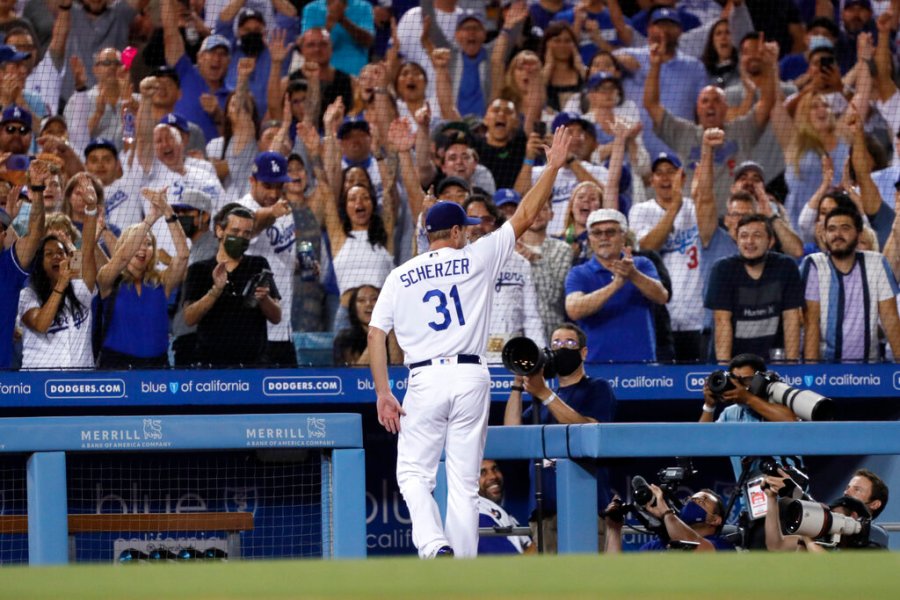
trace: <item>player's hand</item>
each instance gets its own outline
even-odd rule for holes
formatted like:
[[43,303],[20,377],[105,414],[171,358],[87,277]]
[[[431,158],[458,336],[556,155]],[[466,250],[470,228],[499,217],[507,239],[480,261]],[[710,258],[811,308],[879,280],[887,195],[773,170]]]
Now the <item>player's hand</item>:
[[389,433],[394,434],[399,433],[400,429],[400,417],[406,414],[399,402],[393,394],[390,393],[385,396],[379,395],[377,399],[377,409],[378,421]]
[[568,128],[564,127],[559,127],[553,135],[553,140],[550,147],[544,146],[544,151],[547,158],[547,163],[548,167],[559,169],[564,166],[569,155],[572,135]]

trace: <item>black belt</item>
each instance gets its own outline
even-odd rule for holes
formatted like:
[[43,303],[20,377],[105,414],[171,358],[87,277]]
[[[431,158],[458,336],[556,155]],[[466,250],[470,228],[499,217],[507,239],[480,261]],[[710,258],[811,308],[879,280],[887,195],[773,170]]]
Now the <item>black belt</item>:
[[[460,354],[456,356],[456,364],[481,364],[481,358],[477,355]],[[430,366],[434,364],[441,364],[439,359],[431,359],[422,361],[410,364],[409,367],[410,370],[426,366]]]

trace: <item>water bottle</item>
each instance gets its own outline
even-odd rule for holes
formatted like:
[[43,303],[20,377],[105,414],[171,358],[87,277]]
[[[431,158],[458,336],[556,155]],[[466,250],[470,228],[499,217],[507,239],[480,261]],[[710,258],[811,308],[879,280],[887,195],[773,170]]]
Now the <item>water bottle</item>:
[[123,130],[123,142],[126,147],[132,146],[135,140],[135,115],[129,106],[125,105],[123,108],[122,124]]
[[297,253],[300,269],[300,280],[309,282],[317,280],[316,258],[313,244],[308,241],[303,241],[298,243],[297,248]]

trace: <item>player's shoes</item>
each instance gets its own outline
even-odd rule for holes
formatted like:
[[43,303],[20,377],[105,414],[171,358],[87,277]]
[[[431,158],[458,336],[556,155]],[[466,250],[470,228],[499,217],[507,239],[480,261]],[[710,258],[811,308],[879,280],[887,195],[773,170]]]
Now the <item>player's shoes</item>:
[[436,552],[434,556],[436,558],[454,558],[454,553],[453,549],[449,546],[441,546]]

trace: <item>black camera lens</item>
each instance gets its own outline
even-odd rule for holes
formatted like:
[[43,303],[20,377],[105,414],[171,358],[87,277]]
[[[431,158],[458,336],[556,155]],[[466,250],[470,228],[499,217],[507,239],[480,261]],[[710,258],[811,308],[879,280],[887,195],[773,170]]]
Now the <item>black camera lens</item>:
[[645,479],[640,476],[634,476],[632,479],[632,496],[636,505],[643,506],[649,503],[653,498],[653,493]]
[[707,384],[710,390],[714,394],[720,395],[723,393],[736,387],[727,372],[723,370],[715,370],[707,378]]

